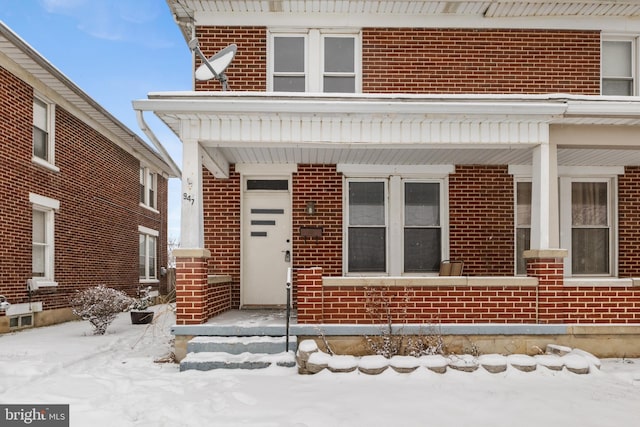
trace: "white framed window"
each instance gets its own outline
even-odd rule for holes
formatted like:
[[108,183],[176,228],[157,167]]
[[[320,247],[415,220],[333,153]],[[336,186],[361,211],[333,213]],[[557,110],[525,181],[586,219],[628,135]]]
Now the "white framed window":
[[437,274],[441,260],[448,256],[448,222],[447,215],[446,178],[423,178],[409,174],[409,176],[395,175],[384,177],[346,177],[345,182],[345,273],[349,275],[422,275]]
[[347,272],[352,273],[387,273],[387,225],[388,219],[387,210],[387,182],[383,180],[347,180],[347,187],[348,200],[346,217],[348,222],[347,235]]
[[42,97],[34,96],[33,101],[33,156],[32,158],[33,162],[53,169],[57,171],[59,169],[55,166],[55,128],[54,124],[55,120],[55,105]]
[[140,282],[158,282],[157,267],[157,248],[159,232],[158,231],[141,226],[139,226],[139,276]]
[[54,230],[55,220],[55,211],[59,209],[59,201],[35,194],[30,193],[29,197],[32,205],[32,280],[36,282],[38,287],[47,286],[55,286],[58,284],[54,281],[55,259],[55,234]]
[[403,182],[403,194],[404,198],[403,209],[403,273],[434,273],[439,271],[439,266],[442,259],[442,223],[441,182],[430,182],[407,180]]
[[601,53],[601,92],[603,95],[620,96],[632,96],[638,93],[637,72],[637,55],[638,43],[637,38],[612,38],[603,38]]
[[565,275],[570,276],[612,276],[616,274],[615,268],[616,250],[616,234],[615,207],[616,196],[615,192],[617,179],[613,177],[608,178],[600,177],[596,178],[582,177],[560,177],[560,184],[561,246],[569,249],[569,255],[565,262]]
[[531,225],[532,182],[528,180],[515,180],[515,217],[514,221],[515,227],[515,257],[516,275],[526,275],[526,261],[523,256],[524,251],[530,249]]
[[309,29],[305,31],[285,31],[271,30],[268,48],[269,66],[268,91],[352,93],[361,92],[361,39],[359,33],[346,33],[333,30]]
[[157,174],[153,172],[148,168],[140,166],[139,176],[140,174],[139,192],[141,205],[156,210],[157,208]]

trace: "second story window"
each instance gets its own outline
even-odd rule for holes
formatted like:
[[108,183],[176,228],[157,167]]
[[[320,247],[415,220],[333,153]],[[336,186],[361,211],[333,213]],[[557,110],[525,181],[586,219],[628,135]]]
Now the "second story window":
[[34,97],[33,102],[33,161],[48,167],[53,167],[54,163],[54,105],[47,102],[42,99]]
[[327,32],[316,29],[311,29],[304,32],[271,32],[269,55],[270,73],[268,87],[270,91],[303,92],[355,93],[360,91],[360,42],[359,35]]
[[140,167],[140,181],[139,185],[140,197],[140,204],[153,209],[157,209],[157,174],[153,173],[149,169],[144,167]]
[[602,42],[602,84],[601,91],[603,95],[622,96],[634,96],[636,83],[634,77],[636,71],[634,65],[635,57],[634,53],[635,45],[635,40],[608,40]]

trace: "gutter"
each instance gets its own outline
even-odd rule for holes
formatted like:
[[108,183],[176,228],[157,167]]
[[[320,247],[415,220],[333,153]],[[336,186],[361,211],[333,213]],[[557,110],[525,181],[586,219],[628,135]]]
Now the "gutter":
[[134,107],[136,114],[137,121],[140,128],[150,140],[161,155],[162,159],[168,164],[171,170],[177,178],[181,179],[181,171],[175,163],[164,147],[149,127],[144,119],[144,115],[142,110],[137,109]]

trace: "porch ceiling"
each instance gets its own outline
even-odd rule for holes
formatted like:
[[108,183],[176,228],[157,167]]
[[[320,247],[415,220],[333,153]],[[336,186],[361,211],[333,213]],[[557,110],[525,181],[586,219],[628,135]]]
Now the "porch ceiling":
[[218,176],[225,176],[229,164],[249,163],[254,164],[289,163],[397,165],[480,164],[532,164],[532,147],[549,142],[550,125],[566,127],[607,126],[627,129],[627,146],[607,146],[607,131],[587,146],[574,141],[568,146],[559,145],[558,164],[565,166],[611,166],[640,165],[640,132],[640,98],[631,97],[619,98],[558,95],[393,95],[365,94],[345,95],[218,92],[151,93],[148,100],[134,101],[134,109],[153,111],[184,141],[198,141],[212,160],[204,163]]

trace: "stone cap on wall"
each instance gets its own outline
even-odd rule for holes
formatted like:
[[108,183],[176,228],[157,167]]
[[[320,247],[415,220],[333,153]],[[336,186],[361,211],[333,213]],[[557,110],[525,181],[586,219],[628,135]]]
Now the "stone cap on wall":
[[523,253],[523,257],[526,259],[536,258],[540,259],[553,258],[566,258],[568,255],[568,250],[564,249],[533,249],[529,250],[525,250]]

